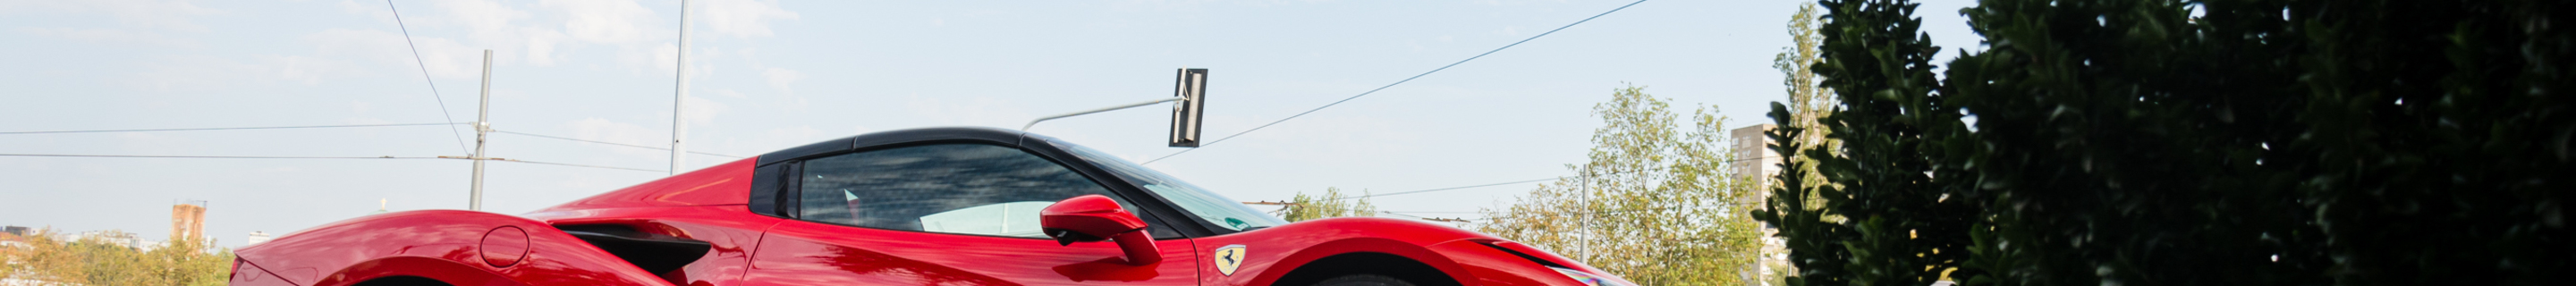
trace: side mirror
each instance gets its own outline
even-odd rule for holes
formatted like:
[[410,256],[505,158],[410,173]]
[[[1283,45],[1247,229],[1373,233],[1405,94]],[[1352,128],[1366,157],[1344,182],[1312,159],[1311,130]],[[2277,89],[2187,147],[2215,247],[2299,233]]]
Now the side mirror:
[[1143,221],[1110,198],[1100,195],[1084,195],[1060,201],[1042,209],[1040,213],[1040,225],[1044,234],[1056,239],[1062,245],[1069,245],[1074,242],[1112,240],[1116,242],[1133,265],[1151,265],[1160,262],[1161,258],[1158,248],[1154,245]]

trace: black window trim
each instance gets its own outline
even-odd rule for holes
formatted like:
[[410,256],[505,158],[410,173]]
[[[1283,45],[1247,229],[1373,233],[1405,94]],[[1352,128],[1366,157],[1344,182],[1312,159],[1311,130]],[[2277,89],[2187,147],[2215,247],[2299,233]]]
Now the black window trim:
[[[1148,212],[1139,218],[1176,231],[1179,235],[1155,239],[1160,240],[1183,239],[1210,236],[1210,232],[1198,218],[1172,208],[1173,204],[1149,192],[1134,187],[1132,183],[1088,163],[1074,164],[1083,161],[1051,146],[1044,148],[1032,148],[1024,143],[1027,139],[1023,137],[1022,142],[1001,142],[973,139],[937,139],[859,146],[850,150],[811,153],[792,159],[773,161],[769,165],[786,165],[776,177],[781,180],[778,189],[769,190],[776,198],[776,214],[771,216],[806,222],[871,229],[922,233],[1026,239],[1046,239],[1039,238],[879,228],[801,219],[803,166],[806,161],[850,154],[908,147],[955,144],[975,144],[996,146],[1015,149],[1069,169],[1102,187],[1126,203],[1137,204],[1136,208]],[[1189,223],[1174,224],[1170,218],[1176,215]],[[1150,200],[1139,200],[1135,198],[1150,198]]]

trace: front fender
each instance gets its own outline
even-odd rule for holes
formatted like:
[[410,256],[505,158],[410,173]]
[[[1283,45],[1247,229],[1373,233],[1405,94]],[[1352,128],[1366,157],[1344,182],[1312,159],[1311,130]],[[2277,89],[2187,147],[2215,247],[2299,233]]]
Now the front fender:
[[456,285],[671,285],[654,275],[544,223],[519,217],[481,212],[447,210],[424,210],[381,214],[342,221],[291,234],[237,251],[237,258],[297,285],[314,286],[347,285],[389,276],[414,276],[434,279]]

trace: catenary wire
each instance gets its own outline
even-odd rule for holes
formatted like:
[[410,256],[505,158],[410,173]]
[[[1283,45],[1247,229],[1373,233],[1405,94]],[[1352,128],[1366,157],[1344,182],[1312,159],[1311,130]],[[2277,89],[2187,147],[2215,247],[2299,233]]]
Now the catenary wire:
[[[423,157],[377,156],[372,157],[358,156],[214,156],[192,155],[112,155],[90,154],[32,154],[0,153],[0,157],[58,157],[81,158],[172,158],[195,159],[453,159],[462,160],[466,158],[448,157]],[[602,166],[508,159],[492,158],[491,161],[497,161],[562,166],[660,172],[665,172],[661,170]]]
[[[1546,214],[1536,214],[1537,217],[1579,216],[1586,215],[1600,215],[1630,212],[1653,211],[1657,211],[1681,209],[1696,209],[1727,206],[1727,204],[1713,204],[1711,205],[1681,206],[1641,209],[1614,210],[1593,212],[1569,212]],[[1391,213],[1440,213],[1463,214],[1483,214],[1483,212],[1428,211],[1380,211]],[[1505,217],[1510,217],[1517,216],[1517,213],[1498,213]],[[1489,216],[1480,216],[1476,219],[1489,219],[1495,217]]]
[[[1447,69],[1518,45],[1592,20],[1646,1],[1639,0],[1561,27],[1503,46],[1414,76],[1321,106],[1239,132],[1199,145],[1202,148],[1226,141],[1232,138],[1268,127],[1346,102]],[[1190,148],[1150,160],[1141,164],[1149,164],[1198,149]]]
[[111,158],[190,158],[213,159],[444,159],[435,157],[413,157],[379,156],[370,157],[358,156],[206,156],[184,155],[109,155],[87,154],[20,154],[0,153],[0,156],[13,157],[88,157]]
[[[1463,189],[1496,186],[1515,184],[1540,182],[1570,178],[1575,178],[1580,176],[1559,176],[1549,178],[1486,184],[1418,190],[1397,192],[1381,194],[1375,194],[1327,199],[1328,200],[1340,200],[1409,194]],[[1619,172],[1605,172],[1595,175],[1611,175],[1637,172],[1635,171],[1623,171]],[[1739,161],[1743,160],[1733,160],[1727,162]]]
[[1329,200],[1341,200],[1365,198],[1419,193],[1441,191],[1484,187],[1526,183],[1531,183],[1557,180],[1568,177],[1562,176],[1541,179],[1507,182],[1455,187],[1442,188],[1408,191],[1348,197],[1336,198]]
[[[444,104],[443,96],[437,91],[435,83],[430,74],[426,69],[425,61],[421,57],[416,46],[408,33],[407,27],[401,19],[398,9],[392,0],[385,0],[405,38],[407,47],[409,47],[417,65],[422,73],[424,79],[433,93],[433,98],[439,107],[443,118],[450,122],[454,122],[453,116]],[[452,126],[448,126],[460,152],[472,153],[462,141],[461,133]]]
[[294,126],[244,127],[196,128],[147,129],[101,130],[74,130],[52,131],[34,131],[0,132],[0,135],[31,134],[89,133],[122,132],[178,131],[240,130],[269,129],[331,128],[362,127],[422,126],[443,125],[460,125],[469,123],[417,123],[413,124],[377,124],[355,125],[328,125]]
[[498,159],[497,161],[522,163],[533,164],[548,165],[592,168],[611,169],[656,172],[666,172],[665,170],[619,167],[588,165],[576,164],[536,161],[530,161],[510,159]]
[[[518,132],[495,130],[494,133],[501,133],[544,138],[591,143],[621,146],[647,149],[667,151],[671,149],[666,148],[641,145],[636,145],[610,142],[589,140],[571,138]],[[742,156],[738,156],[694,151],[689,151],[688,153],[713,156],[735,158],[746,158]]]

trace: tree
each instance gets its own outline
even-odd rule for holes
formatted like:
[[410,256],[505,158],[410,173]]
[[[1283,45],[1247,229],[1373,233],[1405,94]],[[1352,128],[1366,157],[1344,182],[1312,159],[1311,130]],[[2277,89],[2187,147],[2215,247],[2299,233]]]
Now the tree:
[[2576,5],[2560,1],[2339,1],[1990,0],[1960,11],[1984,39],[1984,51],[1965,52],[1936,80],[1908,0],[1829,1],[1823,55],[1816,69],[1842,108],[1819,120],[1843,146],[1828,153],[1810,149],[1797,139],[1809,131],[1792,125],[1799,112],[1775,103],[1776,149],[1814,157],[1828,184],[1804,186],[1795,181],[1806,168],[1786,167],[1769,207],[1754,216],[1780,224],[1800,271],[1792,285],[1920,285],[1938,268],[1970,285],[2187,285],[2220,284],[2299,285],[2548,284],[2576,264],[2564,216],[2576,154],[2576,98],[2561,94],[2576,84],[2565,69],[2576,64],[2576,31],[2554,23],[2576,12]]
[[[1782,73],[1787,96],[1788,116],[1776,126],[1798,128],[1800,135],[1772,142],[1796,141],[1793,148],[1773,151],[1784,157],[1785,166],[1793,166],[1799,169],[1794,176],[1773,178],[1778,174],[1763,174],[1757,178],[1779,182],[1771,185],[1783,185],[1785,180],[1794,180],[1801,196],[1787,198],[1801,200],[1804,206],[1816,206],[1821,198],[1812,195],[1814,190],[1806,187],[1831,184],[1823,175],[1814,169],[1821,157],[1807,155],[1808,150],[1840,151],[1840,143],[1827,137],[1830,131],[1821,125],[1820,118],[1831,113],[1839,102],[1832,97],[1832,90],[1819,85],[1822,78],[1815,73],[1815,67],[1821,60],[1821,45],[1824,38],[1820,31],[1822,13],[1814,3],[1802,3],[1785,26],[1793,44],[1775,55],[1773,67]],[[1765,273],[1777,285],[1788,285],[1785,278],[1795,275],[1795,266],[1785,261],[1766,261],[1774,273]],[[1784,255],[1766,247],[1762,256]],[[1819,220],[1834,220],[1840,217],[1820,217]]]
[[1478,231],[1551,250],[1645,285],[1740,285],[1753,283],[1762,274],[1754,272],[1760,237],[1759,224],[1737,213],[1751,205],[1750,182],[1738,178],[1727,162],[1732,159],[1729,144],[1724,144],[1723,119],[1704,107],[1688,118],[1688,126],[1678,125],[1667,103],[1634,86],[1616,90],[1610,101],[1596,106],[1594,114],[1604,120],[1591,139],[1594,143],[1587,163],[1566,166],[1577,175],[1537,188],[1504,208],[1482,210],[1485,219],[1474,226]]
[[[1802,3],[1785,26],[1793,44],[1775,55],[1773,67],[1781,72],[1792,117],[1784,126],[1795,126],[1805,128],[1806,132],[1794,139],[1807,147],[1796,152],[1780,152],[1790,160],[1805,160],[1812,168],[1815,158],[1802,155],[1807,149],[1839,150],[1839,142],[1829,139],[1830,130],[1824,129],[1818,119],[1830,114],[1839,103],[1832,96],[1832,90],[1820,85],[1821,77],[1815,73],[1816,64],[1821,61],[1822,53],[1820,49],[1824,38],[1819,29],[1822,14],[1813,3]],[[1809,176],[1801,178],[1813,184],[1822,183],[1825,179],[1810,168]]]
[[1316,219],[1336,217],[1359,217],[1374,216],[1379,210],[1369,202],[1365,194],[1358,196],[1350,196],[1341,192],[1338,188],[1328,187],[1321,196],[1310,196],[1302,192],[1294,195],[1285,209],[1284,219],[1291,222],[1296,222]]
[[[72,285],[222,285],[228,282],[233,258],[229,250],[215,250],[207,240],[175,237],[159,247],[148,250],[138,249],[124,242],[133,235],[115,230],[76,237],[69,241],[60,240],[51,235],[35,235],[26,237],[26,247],[0,251],[0,260],[8,263],[0,272],[10,273],[8,278],[41,281]],[[50,228],[41,233],[55,233]]]
[[[1824,17],[1821,61],[1812,68],[1842,110],[1820,115],[1805,115],[1823,111],[1792,111],[1787,105],[1773,104],[1771,115],[1782,127],[1771,133],[1776,151],[1812,159],[1812,163],[1787,161],[1770,201],[1752,216],[1779,226],[1779,235],[1785,237],[1799,275],[1788,280],[1794,285],[1928,285],[1962,262],[1971,239],[1966,233],[1978,212],[1969,200],[1952,198],[1970,188],[1957,182],[1933,180],[1964,166],[1940,164],[1960,151],[1942,147],[1967,132],[1956,108],[1942,103],[1930,58],[1937,49],[1918,29],[1921,21],[1910,16],[1916,5],[1908,1],[1821,1],[1830,12]],[[1816,129],[1830,130],[1826,137],[1840,142],[1836,149],[1821,149],[1807,139],[1813,131],[1796,121],[1805,116],[1817,117]],[[1800,182],[1811,168],[1828,180],[1817,184]]]

